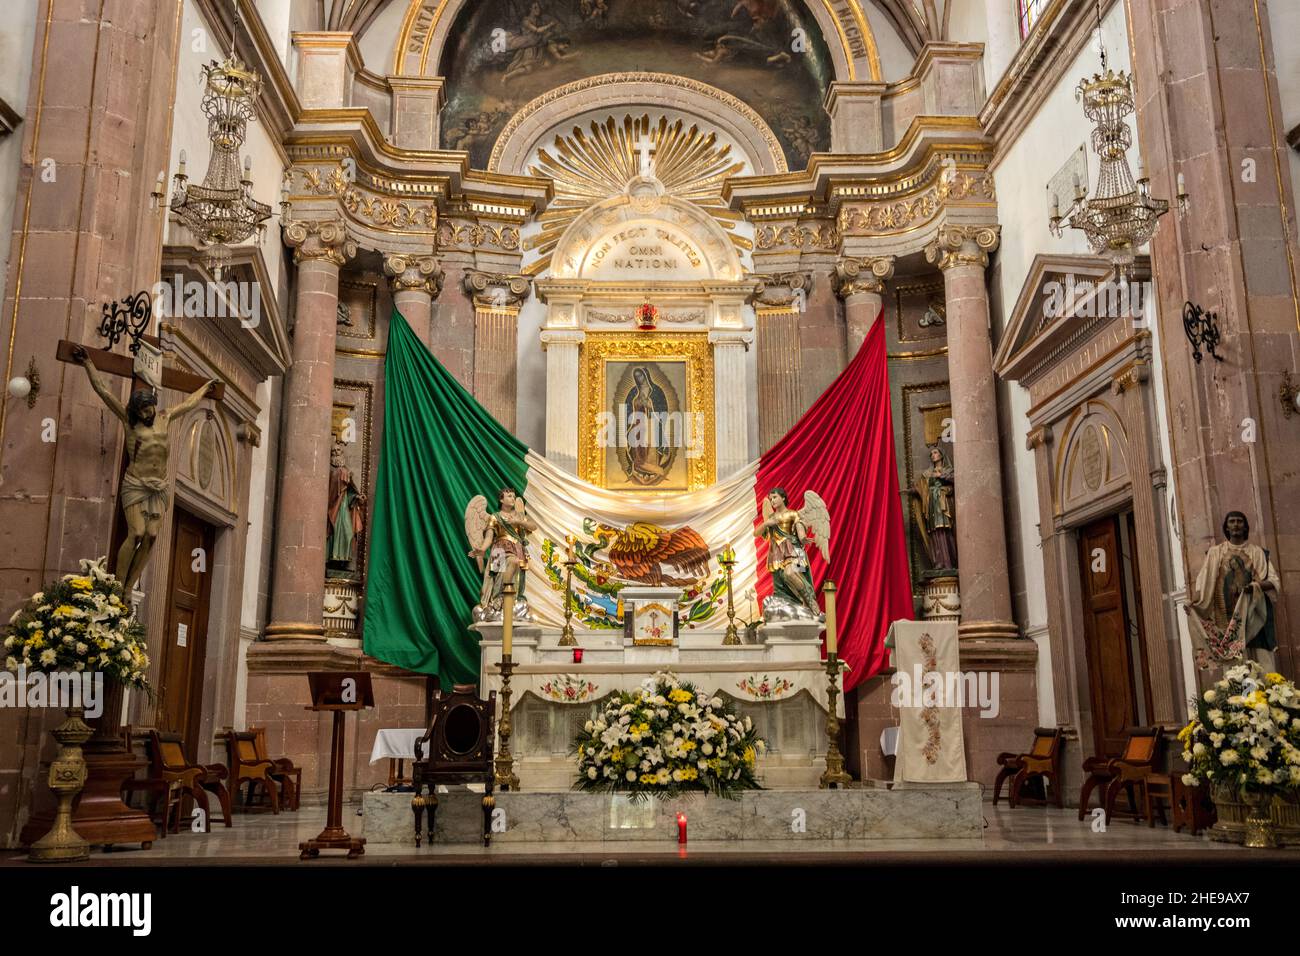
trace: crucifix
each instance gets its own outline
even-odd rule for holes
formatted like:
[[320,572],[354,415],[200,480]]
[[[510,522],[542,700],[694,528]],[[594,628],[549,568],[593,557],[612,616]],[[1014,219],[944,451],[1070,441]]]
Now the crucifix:
[[648,176],[652,175],[652,167],[651,156],[656,150],[655,144],[647,134],[643,133],[633,144],[636,151],[639,155],[639,175]]
[[[163,368],[161,342],[156,336],[144,334],[151,315],[151,299],[144,291],[104,306],[99,332],[108,342],[109,349],[92,348],[63,339],[58,342],[56,357],[59,361],[83,365],[95,392],[125,427],[127,464],[121,478],[118,496],[128,531],[118,551],[114,573],[129,595],[147,562],[169,501],[168,462],[170,448],[168,425],[184,416],[207,396],[220,403],[224,395],[224,384],[174,368]],[[124,405],[100,373],[132,379],[129,401]],[[187,396],[170,409],[157,408],[159,387],[187,392]],[[123,334],[130,338],[132,358],[110,351]]]

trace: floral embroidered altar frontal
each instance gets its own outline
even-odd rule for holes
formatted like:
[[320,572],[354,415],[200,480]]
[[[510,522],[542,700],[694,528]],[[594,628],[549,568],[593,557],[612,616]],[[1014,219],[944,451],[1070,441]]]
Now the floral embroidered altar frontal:
[[[827,679],[818,641],[772,635],[763,643],[722,646],[717,634],[685,632],[670,646],[637,646],[621,634],[583,635],[581,663],[574,663],[572,648],[556,646],[550,638],[533,636],[526,626],[515,626],[513,639],[512,712],[514,735],[510,744],[523,787],[567,789],[575,779],[574,741],[603,702],[614,693],[637,690],[655,671],[670,671],[710,695],[725,698],[742,714],[750,717],[768,749],[758,757],[757,776],[761,787],[783,789],[815,786],[825,766]],[[482,634],[482,669],[488,690],[501,692],[499,625],[477,625]],[[844,717],[843,696],[837,698],[837,715]]]

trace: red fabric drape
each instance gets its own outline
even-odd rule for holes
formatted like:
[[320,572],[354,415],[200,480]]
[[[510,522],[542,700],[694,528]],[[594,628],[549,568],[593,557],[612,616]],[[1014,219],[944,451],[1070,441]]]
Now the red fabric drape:
[[[886,661],[885,638],[891,621],[914,616],[896,464],[882,316],[876,321],[855,358],[787,434],[760,459],[756,488],[758,505],[771,489],[784,487],[794,508],[802,508],[804,491],[811,489],[824,498],[832,517],[829,577],[837,583],[837,634],[839,655],[851,668],[844,678],[845,691],[882,669]],[[828,575],[826,564],[814,547],[810,551],[813,579],[819,589]],[[772,593],[770,576],[759,574],[759,602]],[[766,542],[758,541],[760,568],[766,563]]]

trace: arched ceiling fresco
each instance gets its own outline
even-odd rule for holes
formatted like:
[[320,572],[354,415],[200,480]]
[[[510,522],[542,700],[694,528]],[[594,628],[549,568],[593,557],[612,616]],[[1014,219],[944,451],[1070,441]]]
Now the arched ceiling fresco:
[[447,100],[442,117],[442,147],[468,150],[473,166],[485,168],[495,140],[510,117],[533,98],[563,84],[609,73],[643,71],[678,74],[715,86],[741,99],[759,113],[775,131],[792,170],[805,167],[809,153],[829,148],[829,121],[821,104],[832,75],[831,59],[817,24],[801,5],[787,0],[487,0],[465,6],[450,33],[439,71],[446,79]]

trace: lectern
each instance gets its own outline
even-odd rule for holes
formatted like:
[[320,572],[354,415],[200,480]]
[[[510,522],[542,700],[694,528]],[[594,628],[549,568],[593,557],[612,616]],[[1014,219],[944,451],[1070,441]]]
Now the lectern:
[[318,857],[320,849],[346,849],[348,860],[364,854],[365,838],[352,838],[341,825],[342,811],[344,755],[344,713],[375,706],[370,674],[366,672],[316,672],[308,674],[312,703],[306,710],[333,712],[327,825],[316,838],[300,843],[300,859]]

